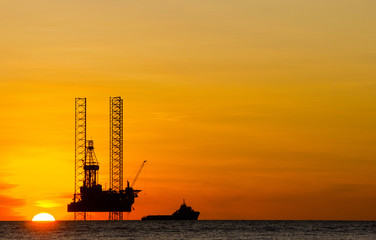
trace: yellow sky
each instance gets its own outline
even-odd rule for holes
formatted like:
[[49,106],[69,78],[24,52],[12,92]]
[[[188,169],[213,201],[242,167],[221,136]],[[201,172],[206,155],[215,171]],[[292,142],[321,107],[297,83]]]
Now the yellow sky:
[[109,96],[122,96],[125,101],[125,177],[129,178],[146,158],[148,163],[136,186],[144,190],[134,205],[136,210],[126,217],[136,220],[147,214],[169,214],[178,208],[183,198],[195,209],[201,212],[200,219],[345,219],[374,220],[376,215],[376,149],[376,27],[376,2],[372,0],[280,1],[226,0],[94,1],[1,0],[0,8],[0,220],[30,220],[38,212],[50,212],[57,220],[72,219],[74,215],[66,213],[66,204],[70,202],[74,189],[74,97],[88,97],[88,137],[94,141],[100,166],[100,183],[108,187]]

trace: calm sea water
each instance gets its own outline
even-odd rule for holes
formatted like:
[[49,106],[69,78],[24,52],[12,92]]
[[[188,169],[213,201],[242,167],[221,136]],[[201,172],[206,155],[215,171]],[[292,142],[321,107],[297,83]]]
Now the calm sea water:
[[82,239],[273,239],[277,240],[298,239],[321,239],[340,240],[347,239],[359,239],[376,240],[376,222],[330,221],[125,221],[121,222],[99,221],[76,222],[70,221],[58,221],[50,223],[26,222],[0,222],[0,239]]

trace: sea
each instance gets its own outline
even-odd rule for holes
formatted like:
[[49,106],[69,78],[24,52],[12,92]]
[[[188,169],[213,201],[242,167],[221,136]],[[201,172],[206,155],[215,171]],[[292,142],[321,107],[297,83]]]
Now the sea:
[[290,240],[295,239],[299,240],[318,239],[342,240],[347,239],[376,240],[376,221],[207,221],[203,220],[195,221],[169,221],[69,221],[43,222],[19,221],[6,221],[0,222],[0,239],[50,239],[48,240],[63,239],[144,239],[148,240],[169,239],[247,239],[254,240],[259,239]]

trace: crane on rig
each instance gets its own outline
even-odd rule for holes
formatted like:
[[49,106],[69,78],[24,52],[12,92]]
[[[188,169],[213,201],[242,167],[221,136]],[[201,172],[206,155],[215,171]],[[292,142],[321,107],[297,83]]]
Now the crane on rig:
[[[135,184],[143,168],[147,161],[148,160],[144,160],[139,169],[132,182],[131,187],[132,189]],[[128,183],[129,185],[129,182]]]

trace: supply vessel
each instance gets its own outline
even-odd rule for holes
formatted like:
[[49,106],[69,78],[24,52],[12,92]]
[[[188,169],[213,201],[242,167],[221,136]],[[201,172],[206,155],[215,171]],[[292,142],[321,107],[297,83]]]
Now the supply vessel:
[[171,215],[149,215],[142,218],[141,220],[197,220],[199,216],[200,212],[194,211],[191,207],[186,205],[185,201],[183,199],[183,203],[178,210],[177,210]]

